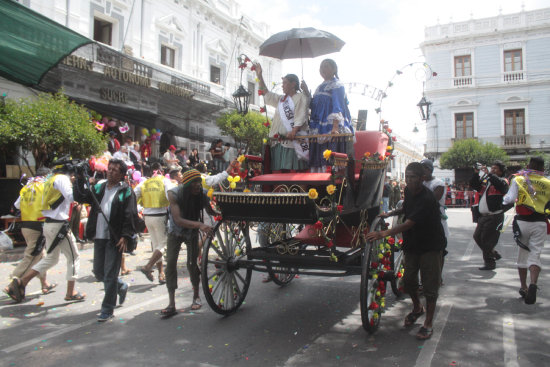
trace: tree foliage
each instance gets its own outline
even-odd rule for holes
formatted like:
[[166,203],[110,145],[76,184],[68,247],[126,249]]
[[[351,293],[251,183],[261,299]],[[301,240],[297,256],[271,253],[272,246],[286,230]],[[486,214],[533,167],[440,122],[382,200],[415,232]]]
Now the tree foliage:
[[[7,100],[4,111],[0,116],[0,146],[19,146],[23,151],[21,158],[26,161],[26,152],[31,152],[36,162],[36,168],[49,165],[54,159],[67,154],[71,155],[73,159],[87,158],[91,155],[99,153],[105,149],[107,138],[98,132],[91,121],[90,113],[86,108],[71,101],[62,92],[55,94],[40,93],[35,99]],[[13,153],[18,154],[16,149]]]
[[264,125],[266,122],[266,116],[252,110],[243,116],[235,111],[233,112],[224,114],[217,119],[216,124],[223,134],[230,136],[234,139],[237,147],[241,147],[250,153],[261,153],[263,139],[267,137],[269,131],[269,127]]
[[500,160],[506,163],[510,160],[505,151],[500,148],[496,145],[488,142],[482,143],[475,139],[457,140],[451,148],[441,156],[440,161],[441,168],[446,169],[456,169],[472,167],[477,163],[481,163],[488,166],[492,165],[495,160]]

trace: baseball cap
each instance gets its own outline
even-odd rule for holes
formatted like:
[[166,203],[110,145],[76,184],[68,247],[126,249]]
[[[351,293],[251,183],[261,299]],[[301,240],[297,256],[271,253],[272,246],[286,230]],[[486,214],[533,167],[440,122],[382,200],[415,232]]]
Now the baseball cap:
[[431,171],[435,170],[434,169],[433,162],[429,159],[424,159],[419,162],[423,165],[423,166]]

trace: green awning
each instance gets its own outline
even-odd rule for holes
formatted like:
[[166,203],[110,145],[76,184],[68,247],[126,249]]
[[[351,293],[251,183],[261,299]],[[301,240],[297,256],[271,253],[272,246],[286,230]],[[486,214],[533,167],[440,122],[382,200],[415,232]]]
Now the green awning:
[[12,0],[0,0],[0,75],[8,79],[28,86],[37,85],[45,73],[62,59],[83,45],[94,41],[71,30]]

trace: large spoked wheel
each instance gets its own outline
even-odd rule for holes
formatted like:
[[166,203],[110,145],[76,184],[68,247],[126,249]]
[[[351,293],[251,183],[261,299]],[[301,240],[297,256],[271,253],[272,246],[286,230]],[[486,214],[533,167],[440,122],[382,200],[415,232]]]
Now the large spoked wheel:
[[212,309],[216,312],[223,315],[229,315],[233,313],[240,307],[246,296],[250,283],[252,270],[246,267],[241,267],[238,261],[248,258],[251,247],[247,224],[243,222],[231,222],[221,221],[215,227],[215,234],[213,238],[209,238],[204,245],[201,266],[201,279],[205,298]]
[[[402,287],[400,286],[400,282],[403,274],[404,268],[404,253],[399,244],[398,243],[401,238],[402,240],[402,235],[398,234],[395,238],[396,243],[392,252],[392,268],[394,276],[390,283],[392,290],[396,297],[399,297],[403,295]],[[397,216],[393,217],[392,227],[404,223],[404,214]],[[396,209],[402,208],[403,200],[401,200],[396,204]],[[399,247],[398,251],[395,250]]]
[[[361,289],[360,290],[360,302],[362,325],[367,332],[371,334],[375,332],[380,324],[381,312],[384,307],[385,299],[384,300],[386,280],[378,277],[381,266],[379,261],[380,247],[382,240],[377,241],[367,242],[364,246],[364,250],[362,260]],[[373,224],[372,229],[376,231],[381,229],[383,221],[377,218]]]
[[[274,283],[280,286],[284,286],[290,283],[295,277],[298,269],[279,265],[277,261],[268,261],[266,266],[270,277]],[[299,228],[295,224],[276,223],[272,223],[267,225],[267,239],[268,243],[273,243],[284,239],[291,238],[299,232]],[[298,252],[298,248],[282,248],[277,251],[283,251],[292,255],[294,251]]]
[[400,250],[396,252],[392,252],[392,261],[393,271],[394,275],[390,282],[392,290],[396,297],[402,297],[403,293],[400,283],[402,276],[404,268],[404,251]]

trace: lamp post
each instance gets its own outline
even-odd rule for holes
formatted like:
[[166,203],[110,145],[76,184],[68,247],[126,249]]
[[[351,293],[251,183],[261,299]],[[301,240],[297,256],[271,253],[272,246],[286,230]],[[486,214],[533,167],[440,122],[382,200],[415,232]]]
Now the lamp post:
[[242,54],[238,57],[239,64],[239,68],[241,69],[240,81],[240,85],[236,91],[232,94],[237,112],[243,115],[247,114],[249,105],[250,93],[246,90],[242,84],[242,78],[243,72],[247,65],[250,60],[246,55]]
[[432,103],[426,100],[424,94],[422,98],[417,105],[419,108],[420,115],[422,120],[427,122],[429,120],[430,112],[430,108]]

